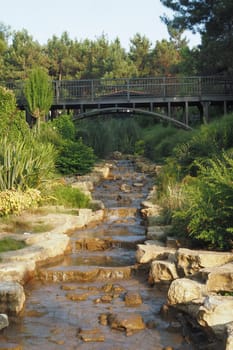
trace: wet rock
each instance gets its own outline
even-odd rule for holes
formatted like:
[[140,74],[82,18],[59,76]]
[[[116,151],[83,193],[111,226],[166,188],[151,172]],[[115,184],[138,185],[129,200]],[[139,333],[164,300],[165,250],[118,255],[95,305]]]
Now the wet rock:
[[108,283],[104,285],[103,285],[101,289],[105,292],[108,293],[117,294],[125,291],[125,288],[118,284],[114,284]]
[[1,282],[0,287],[0,312],[2,313],[6,313],[11,315],[18,314],[22,309],[24,305],[25,299],[25,295],[23,287],[19,284],[15,282]]
[[9,326],[9,322],[8,317],[6,314],[0,314],[0,329],[1,329],[5,328]]
[[109,249],[112,245],[112,240],[110,239],[91,238],[90,238],[84,238],[86,239],[81,239],[76,241],[75,244],[76,249],[78,250],[82,250],[97,251],[101,251]]
[[100,298],[100,299],[102,303],[111,303],[113,299],[113,296],[109,295],[105,295]]
[[141,316],[142,315],[136,314],[128,313],[121,313],[119,314],[110,314],[108,317],[108,323],[112,329],[120,330],[121,331],[125,331],[127,336],[131,335],[135,332],[145,329],[146,326]]
[[108,324],[108,318],[109,314],[101,314],[99,317],[99,323],[104,326],[107,326]]
[[77,287],[73,285],[72,286],[70,285],[62,285],[61,288],[62,290],[69,291],[75,290]]
[[96,328],[94,329],[87,330],[79,329],[78,332],[78,337],[85,342],[104,342],[105,338],[103,334],[100,329],[96,329]]
[[136,292],[127,292],[125,295],[125,305],[131,307],[140,306],[142,303],[142,298],[140,294]]
[[187,278],[180,278],[182,279],[177,279],[172,282],[169,288],[167,298],[168,298],[168,302],[170,305],[183,304],[188,303],[196,299],[200,299],[202,297],[206,290],[205,285],[203,285],[203,284]]
[[73,294],[67,293],[66,296],[67,299],[74,301],[83,301],[87,300],[87,299],[89,295],[86,293]]
[[185,276],[191,275],[197,272],[201,269],[211,267],[216,267],[233,261],[233,253],[229,252],[215,252],[211,251],[193,250],[188,249],[184,248],[180,248],[177,252],[177,261],[178,269],[182,271]]
[[91,209],[96,211],[97,210],[104,210],[105,208],[105,207],[104,203],[100,200],[91,200],[90,207]]
[[131,186],[130,186],[127,184],[123,184],[120,186],[120,190],[123,192],[127,193],[131,192]]
[[165,260],[175,254],[175,250],[171,248],[163,247],[155,245],[150,244],[150,245],[139,244],[137,245],[136,258],[137,262],[142,263],[147,263],[153,260]]
[[166,282],[172,281],[178,278],[178,276],[175,263],[174,262],[166,261],[160,261],[154,260],[156,261],[152,261],[149,273],[148,281],[152,285],[157,282],[163,282],[168,281]]

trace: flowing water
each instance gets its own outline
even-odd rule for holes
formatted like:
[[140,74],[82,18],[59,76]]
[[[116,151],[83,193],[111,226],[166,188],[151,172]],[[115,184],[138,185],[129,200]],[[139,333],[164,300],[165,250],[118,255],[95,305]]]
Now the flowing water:
[[[102,200],[105,206],[105,217],[104,221],[73,233],[71,237],[72,243],[72,253],[64,257],[63,261],[58,265],[51,265],[41,269],[38,280],[31,281],[26,287],[27,298],[25,308],[21,316],[15,319],[11,319],[11,325],[3,331],[0,337],[0,341],[8,342],[8,349],[41,350],[73,349],[87,350],[91,349],[102,350],[126,350],[137,349],[150,350],[154,349],[161,350],[167,346],[179,350],[194,349],[193,345],[185,343],[180,326],[171,327],[169,321],[164,319],[160,315],[160,309],[165,301],[166,293],[158,288],[149,286],[147,282],[148,271],[146,267],[138,266],[135,261],[135,249],[137,243],[142,243],[145,239],[145,229],[139,213],[140,203],[145,199],[152,184],[152,179],[144,174],[136,172],[131,161],[114,161],[111,177],[98,185],[93,194],[93,198]],[[118,315],[119,318],[135,324],[135,320],[142,319],[145,327],[137,331],[128,330],[121,326],[116,329],[106,321],[110,315]],[[135,297],[135,306],[128,306],[125,300],[126,294]],[[143,302],[136,303],[137,298]],[[18,349],[15,344],[19,345]]]

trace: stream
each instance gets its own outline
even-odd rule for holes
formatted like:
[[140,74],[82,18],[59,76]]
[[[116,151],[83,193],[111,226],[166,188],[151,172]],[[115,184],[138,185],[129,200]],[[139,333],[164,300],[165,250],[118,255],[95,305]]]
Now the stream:
[[78,349],[83,350],[128,350],[137,349],[150,350],[154,349],[195,350],[194,346],[187,343],[182,335],[182,330],[176,321],[172,321],[176,327],[171,327],[171,322],[162,317],[160,312],[161,306],[166,302],[166,290],[155,286],[151,287],[147,282],[148,272],[148,267],[136,265],[135,256],[136,245],[145,241],[145,227],[140,216],[140,204],[147,196],[149,191],[153,184],[153,179],[145,174],[136,171],[131,160],[112,161],[113,166],[110,177],[97,185],[92,195],[93,199],[100,200],[105,204],[105,217],[103,222],[91,225],[83,229],[73,232],[71,236],[72,252],[64,257],[60,263],[50,265],[40,269],[37,280],[31,280],[25,288],[27,297],[24,310],[20,316],[10,320],[11,324],[1,333],[0,340],[8,343],[8,349],[21,350],[55,350],[59,349],[72,350]]

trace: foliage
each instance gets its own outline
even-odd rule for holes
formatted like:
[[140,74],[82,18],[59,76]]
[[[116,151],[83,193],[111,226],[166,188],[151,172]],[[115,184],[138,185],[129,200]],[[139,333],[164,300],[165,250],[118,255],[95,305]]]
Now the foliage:
[[7,137],[0,138],[0,191],[15,189],[18,189],[23,191],[29,188],[40,188],[54,169],[54,158],[55,152],[53,146],[50,144],[43,144],[36,139],[33,135],[27,137],[24,141],[18,140],[13,141]]
[[26,80],[24,90],[24,94],[27,102],[27,106],[28,110],[32,116],[36,119],[36,124],[39,131],[40,128],[40,121],[45,121],[45,118],[48,113],[53,101],[53,95],[52,84],[49,80],[47,73],[41,68],[34,68],[31,72],[28,79]]
[[0,194],[0,216],[5,216],[13,214],[19,215],[23,210],[29,209],[29,208],[38,206],[41,201],[41,196],[39,191],[35,189],[29,189],[23,192],[19,190],[9,190],[1,191]]
[[4,252],[8,251],[21,249],[25,247],[26,245],[24,241],[21,241],[8,237],[1,240],[0,241],[0,252]]
[[233,185],[233,158],[223,153],[223,159],[210,160],[206,163],[196,163],[199,170],[198,177],[192,179],[184,186],[186,203],[182,208],[174,213],[174,227],[184,227],[189,236],[207,243],[212,248],[223,249],[232,248],[233,232]]
[[24,138],[29,132],[29,127],[22,113],[17,110],[16,103],[16,99],[14,94],[12,91],[0,86],[0,129],[2,135],[6,135],[13,140],[19,138],[19,137]]
[[233,141],[232,137],[233,131],[233,120],[232,115],[227,115],[207,125],[203,125],[199,128],[190,133],[190,139],[177,145],[174,149],[173,156],[181,166],[183,169],[184,175],[188,173],[195,175],[197,170],[195,165],[193,162],[196,160],[206,159],[211,158],[219,154],[222,150],[226,150],[233,147]]
[[74,140],[75,138],[76,131],[75,126],[72,120],[72,116],[71,115],[63,114],[59,116],[52,121],[52,128],[56,130],[61,136],[64,139],[70,140]]
[[60,147],[58,151],[58,156],[56,162],[56,166],[59,172],[63,174],[77,174],[82,175],[87,173],[91,171],[94,165],[96,158],[92,148],[87,146],[83,142],[81,138],[76,141],[65,140]]
[[70,186],[61,184],[57,184],[57,185],[51,187],[46,196],[47,197],[46,201],[48,204],[57,205],[61,205],[67,208],[86,208],[88,207],[91,199],[78,189]]
[[134,153],[135,143],[140,138],[141,132],[140,128],[137,122],[132,118],[124,116],[122,117],[114,118],[109,115],[102,119],[88,121],[84,121],[78,124],[78,134],[82,136],[83,140],[93,148],[98,157],[106,157],[114,151],[119,151],[123,153]]
[[160,0],[163,4],[174,11],[174,16],[172,20],[168,19],[165,15],[163,19],[167,25],[172,25],[176,28],[187,29],[200,32],[202,36],[202,43],[199,62],[202,70],[205,74],[225,72],[232,72],[233,70],[232,60],[233,44],[232,17],[233,5],[232,1],[227,0],[217,1],[196,0],[194,1],[172,0]]

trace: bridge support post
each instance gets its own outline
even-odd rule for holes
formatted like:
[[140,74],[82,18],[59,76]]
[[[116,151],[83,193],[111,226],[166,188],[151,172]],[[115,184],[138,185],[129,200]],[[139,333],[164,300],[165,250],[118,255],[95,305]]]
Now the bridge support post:
[[227,113],[227,102],[228,101],[224,100],[224,115],[228,114]]
[[212,102],[206,101],[204,101],[200,104],[202,105],[203,117],[203,122],[206,123],[204,122],[208,123],[209,119],[209,107],[211,103]]
[[171,102],[168,102],[168,117],[171,118]]
[[188,125],[189,125],[189,106],[188,101],[185,101],[185,124]]

